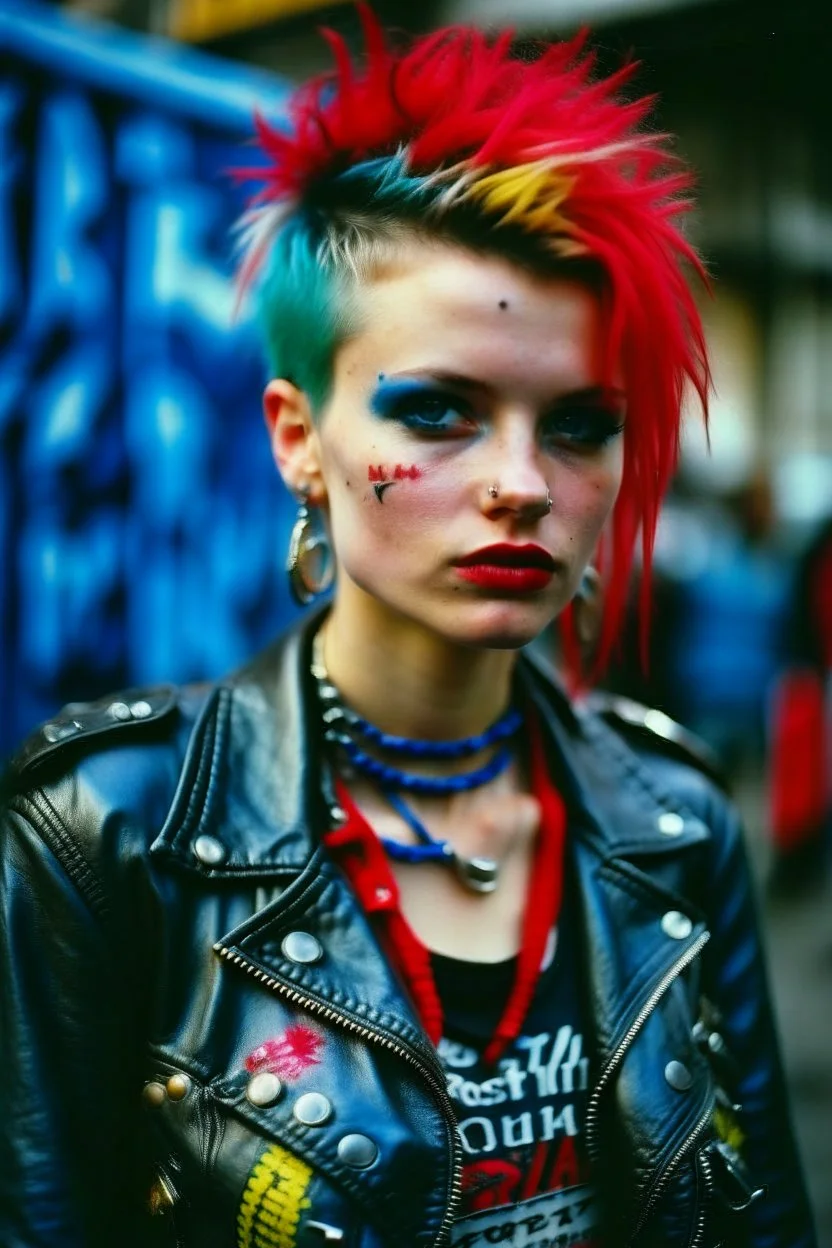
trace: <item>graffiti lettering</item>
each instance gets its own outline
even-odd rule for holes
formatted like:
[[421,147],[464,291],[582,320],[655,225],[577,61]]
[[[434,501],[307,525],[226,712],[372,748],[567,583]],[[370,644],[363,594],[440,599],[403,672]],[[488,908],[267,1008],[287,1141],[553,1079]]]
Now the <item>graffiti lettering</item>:
[[[0,724],[0,757],[63,702],[149,681],[215,676],[238,663],[292,616],[288,594],[275,572],[277,542],[287,543],[293,510],[288,494],[277,492],[258,413],[262,378],[256,334],[248,314],[235,317],[230,230],[247,193],[222,176],[250,136],[249,75],[241,69],[233,83],[237,110],[207,71],[181,73],[174,51],[161,60],[141,36],[113,32],[118,56],[51,7],[25,18],[29,51],[6,56],[0,98],[0,427],[0,684],[8,714]],[[54,40],[56,27],[68,34],[60,74],[37,58]],[[183,99],[183,80],[195,94],[192,108]]]

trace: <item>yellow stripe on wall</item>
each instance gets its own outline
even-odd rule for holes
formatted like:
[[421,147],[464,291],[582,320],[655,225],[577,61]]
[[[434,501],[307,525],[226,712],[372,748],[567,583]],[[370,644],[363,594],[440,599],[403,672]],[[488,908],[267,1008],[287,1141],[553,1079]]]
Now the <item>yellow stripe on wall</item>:
[[176,39],[198,42],[248,29],[273,21],[330,6],[334,3],[347,3],[353,0],[172,0],[167,33]]

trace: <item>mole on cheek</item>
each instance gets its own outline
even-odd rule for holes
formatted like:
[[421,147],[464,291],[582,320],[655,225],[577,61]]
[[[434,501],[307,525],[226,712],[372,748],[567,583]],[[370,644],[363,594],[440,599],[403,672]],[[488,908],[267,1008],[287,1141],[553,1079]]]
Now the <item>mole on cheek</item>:
[[508,307],[508,301],[505,299],[500,299],[498,305],[501,310],[506,310]]

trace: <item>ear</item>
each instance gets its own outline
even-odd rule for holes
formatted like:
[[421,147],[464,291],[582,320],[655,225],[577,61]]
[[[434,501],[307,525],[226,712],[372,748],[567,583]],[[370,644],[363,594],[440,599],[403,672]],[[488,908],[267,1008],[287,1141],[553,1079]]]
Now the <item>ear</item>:
[[305,392],[286,379],[274,379],[266,386],[263,397],[263,411],[269,433],[273,456],[286,486],[296,497],[305,494],[314,506],[325,502],[326,492],[321,470],[320,444],[310,403]]

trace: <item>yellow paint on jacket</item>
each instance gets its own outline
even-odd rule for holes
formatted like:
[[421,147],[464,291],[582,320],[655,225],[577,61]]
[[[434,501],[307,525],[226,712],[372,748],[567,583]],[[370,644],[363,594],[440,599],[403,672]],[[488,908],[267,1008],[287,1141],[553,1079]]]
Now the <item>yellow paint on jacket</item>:
[[306,1193],[312,1178],[312,1169],[301,1160],[278,1145],[272,1145],[260,1158],[253,1168],[244,1190],[237,1220],[238,1248],[295,1248],[301,1212],[311,1205]]

